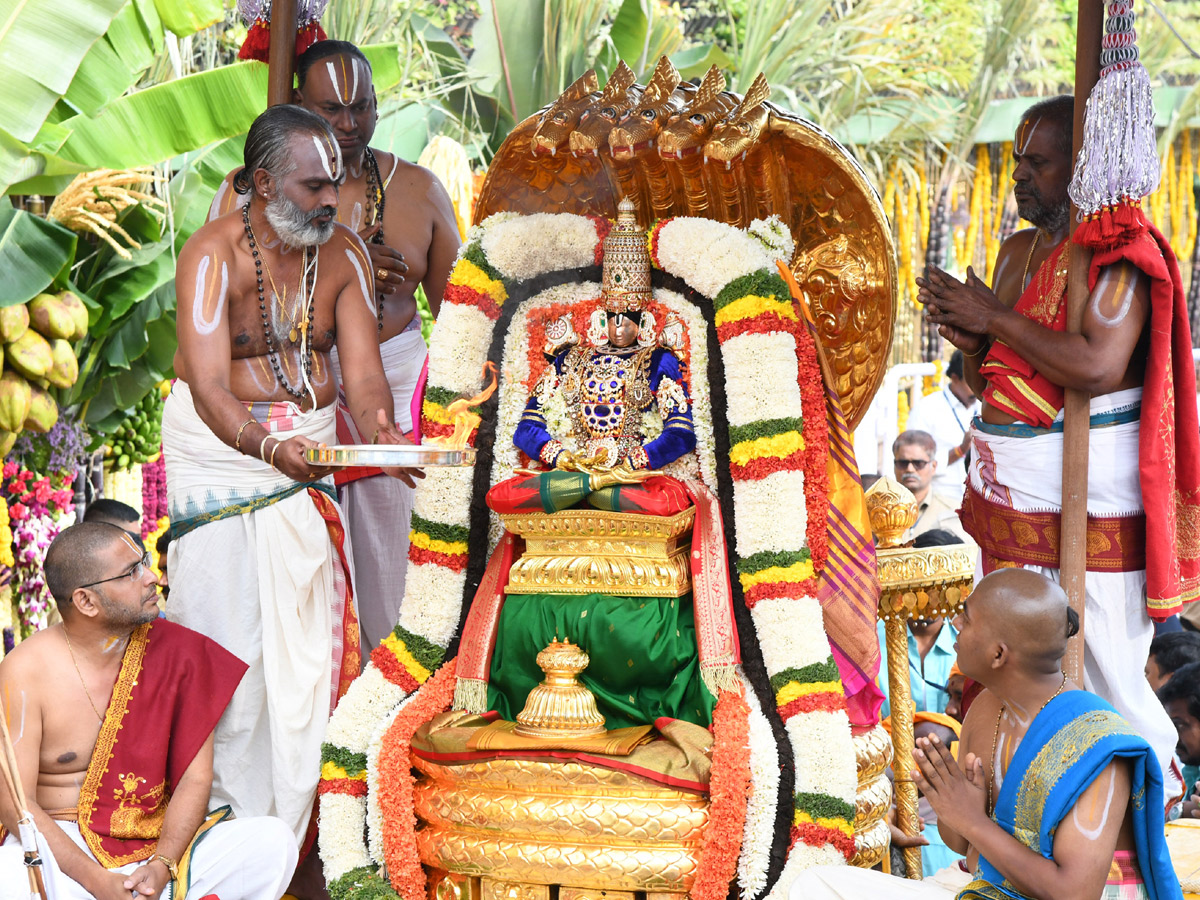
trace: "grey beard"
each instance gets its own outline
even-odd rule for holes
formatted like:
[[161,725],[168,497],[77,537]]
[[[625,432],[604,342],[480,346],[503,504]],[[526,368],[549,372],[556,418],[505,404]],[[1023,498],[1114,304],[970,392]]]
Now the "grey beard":
[[1057,206],[1050,206],[1045,204],[1040,197],[1035,196],[1027,203],[1031,208],[1027,210],[1018,209],[1020,215],[1036,227],[1043,231],[1052,233],[1060,231],[1066,227],[1069,219],[1070,206],[1069,201]]
[[327,206],[321,207],[307,214],[296,203],[278,193],[274,198],[267,202],[264,211],[268,223],[282,241],[290,247],[303,247],[323,244],[332,236],[335,225],[335,218],[323,226],[315,224],[313,220],[323,215],[336,215],[336,208]]

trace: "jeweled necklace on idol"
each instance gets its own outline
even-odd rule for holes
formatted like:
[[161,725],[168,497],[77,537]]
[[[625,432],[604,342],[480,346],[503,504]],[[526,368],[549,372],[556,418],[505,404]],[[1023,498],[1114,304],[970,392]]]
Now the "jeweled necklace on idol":
[[[378,224],[379,228],[369,240],[376,245],[384,245],[384,236],[382,224],[385,206],[385,197],[377,159],[370,147],[364,147],[367,175],[367,195],[371,205],[369,219],[371,225]],[[376,301],[378,325],[378,332],[382,333],[384,321],[384,301],[382,293],[377,292]]]
[[289,395],[299,400],[303,399],[310,388],[309,382],[311,377],[314,355],[312,336],[315,307],[315,280],[318,254],[314,253],[310,263],[308,246],[302,250],[301,274],[297,300],[301,308],[305,309],[306,319],[301,338],[302,366],[302,384],[300,388],[293,388],[283,373],[271,328],[265,296],[263,276],[263,263],[249,217],[249,203],[242,208],[244,228],[256,269],[257,291],[268,357],[278,382]]

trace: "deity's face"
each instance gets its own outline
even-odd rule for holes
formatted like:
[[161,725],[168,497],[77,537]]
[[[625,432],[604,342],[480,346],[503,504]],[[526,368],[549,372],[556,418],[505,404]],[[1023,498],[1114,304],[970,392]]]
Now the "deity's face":
[[377,125],[377,103],[370,70],[362,60],[349,56],[336,56],[316,61],[308,71],[303,90],[296,90],[294,97],[296,103],[324,118],[333,128],[343,156],[351,165],[358,166]]
[[608,313],[607,320],[609,343],[613,346],[619,348],[629,347],[636,341],[640,327],[640,313]]
[[333,234],[338,200],[338,188],[345,176],[339,148],[323,134],[294,134],[290,141],[290,155],[294,168],[281,176],[272,176],[261,169],[255,173],[256,189],[266,200],[265,217],[282,241],[289,246],[298,247],[324,244]]
[[1014,169],[1012,177],[1014,181],[1014,194],[1020,216],[1045,231],[1058,231],[1066,226],[1070,207],[1068,189],[1072,175],[1072,162],[1070,153],[1064,153],[1059,145],[1060,135],[1055,123],[1039,118],[1023,121],[1016,134],[1013,147]]

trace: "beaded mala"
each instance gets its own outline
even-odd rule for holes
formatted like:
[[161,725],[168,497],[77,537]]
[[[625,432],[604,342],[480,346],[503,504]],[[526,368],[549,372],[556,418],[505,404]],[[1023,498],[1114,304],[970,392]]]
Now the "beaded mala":
[[249,218],[249,203],[242,208],[244,228],[256,269],[257,291],[268,357],[278,382],[291,397],[301,400],[307,395],[305,390],[311,378],[314,354],[312,336],[315,308],[315,257],[311,267],[309,263],[309,248],[304,248],[301,265],[302,269],[299,296],[300,302],[306,304],[306,319],[303,337],[303,382],[301,388],[293,388],[286,379],[279,361],[278,353],[270,326],[263,281],[263,262]]
[[[381,226],[370,239],[373,244],[384,245],[384,235],[382,226],[385,206],[385,196],[380,172],[377,159],[370,147],[365,147],[364,156],[366,162],[367,186],[367,195],[371,205],[369,220],[373,224]],[[382,333],[384,321],[384,302],[382,293],[377,293],[376,308],[377,306],[378,332]]]

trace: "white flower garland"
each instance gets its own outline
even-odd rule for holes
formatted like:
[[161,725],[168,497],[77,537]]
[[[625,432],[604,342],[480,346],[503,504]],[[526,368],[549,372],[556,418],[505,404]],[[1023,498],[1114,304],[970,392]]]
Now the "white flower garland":
[[[805,511],[803,491],[804,475],[799,471],[776,471],[757,481],[734,481],[734,518],[738,524],[736,543],[738,555],[744,559],[765,550],[778,551],[795,548],[803,539],[805,519],[801,518]],[[782,527],[781,517],[787,518],[787,525]]]
[[490,265],[507,280],[524,281],[548,271],[548,263],[556,270],[594,265],[597,236],[596,225],[593,220],[573,214],[549,214],[543,213],[496,221],[493,216],[485,224],[480,243]]
[[670,220],[660,229],[657,256],[662,268],[680,276],[694,289],[711,300],[734,279],[769,267],[773,269],[776,260],[782,258],[776,249],[767,247],[762,240],[737,228],[707,219],[681,217]]
[[820,605],[816,598],[808,597],[801,600],[790,599],[762,599],[756,605],[751,612],[765,664],[769,672],[778,672],[788,668],[798,668],[826,662],[831,651],[823,630],[823,618]]
[[765,888],[776,818],[780,777],[779,750],[774,735],[753,688],[739,671],[746,700],[750,710],[748,736],[749,740],[751,777],[747,803],[742,852],[738,861],[738,882],[743,897],[754,898]]
[[737,335],[723,343],[721,350],[726,369],[728,415],[730,424],[737,426],[768,419],[797,418],[802,415],[801,397],[797,379],[794,338],[787,333]]

